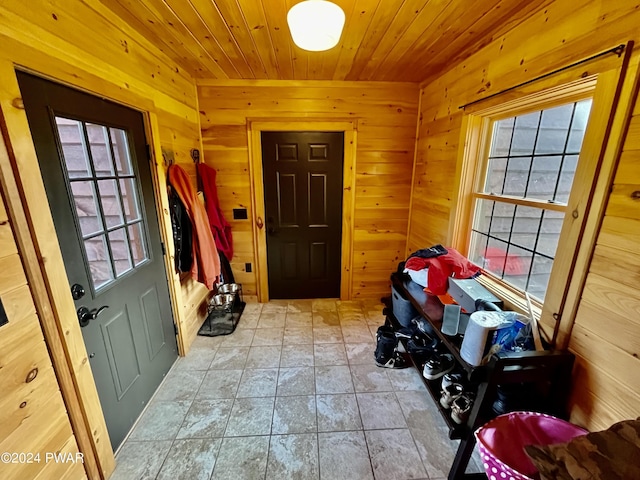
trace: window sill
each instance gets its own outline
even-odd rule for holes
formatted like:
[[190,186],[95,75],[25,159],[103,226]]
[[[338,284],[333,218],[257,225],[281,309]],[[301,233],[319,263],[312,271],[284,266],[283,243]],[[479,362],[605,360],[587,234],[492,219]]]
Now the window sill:
[[[528,316],[529,315],[526,298],[522,292],[517,290],[491,274],[483,270],[481,275],[475,280],[503,301],[507,309],[518,311]],[[542,312],[542,304],[536,300],[532,299],[532,307],[534,316],[539,320]]]

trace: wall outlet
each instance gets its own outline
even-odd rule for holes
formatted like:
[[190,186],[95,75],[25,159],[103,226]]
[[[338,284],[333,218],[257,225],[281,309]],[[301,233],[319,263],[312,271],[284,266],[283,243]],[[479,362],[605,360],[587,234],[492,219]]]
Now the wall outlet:
[[244,219],[244,220],[248,219],[248,215],[247,210],[246,208],[240,208],[236,209],[233,209],[233,219],[235,220]]
[[250,263],[245,263],[245,271],[248,273],[252,272],[252,264]]

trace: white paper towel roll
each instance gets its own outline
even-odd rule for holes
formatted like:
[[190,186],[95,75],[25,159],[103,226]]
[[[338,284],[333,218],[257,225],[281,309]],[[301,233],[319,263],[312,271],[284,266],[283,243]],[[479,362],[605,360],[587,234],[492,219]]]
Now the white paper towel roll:
[[490,341],[492,332],[499,329],[511,326],[515,320],[504,314],[509,312],[477,311],[471,314],[461,347],[461,357],[469,364],[475,366],[479,366],[483,363],[483,359],[490,347]]

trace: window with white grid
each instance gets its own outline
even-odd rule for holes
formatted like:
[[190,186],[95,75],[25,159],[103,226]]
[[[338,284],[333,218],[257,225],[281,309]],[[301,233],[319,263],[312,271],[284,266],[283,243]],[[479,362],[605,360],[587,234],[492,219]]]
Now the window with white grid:
[[488,131],[488,145],[486,157],[476,188],[472,194],[474,202],[468,257],[488,272],[540,301],[544,301],[572,186],[591,107],[591,98],[525,114],[491,121]]

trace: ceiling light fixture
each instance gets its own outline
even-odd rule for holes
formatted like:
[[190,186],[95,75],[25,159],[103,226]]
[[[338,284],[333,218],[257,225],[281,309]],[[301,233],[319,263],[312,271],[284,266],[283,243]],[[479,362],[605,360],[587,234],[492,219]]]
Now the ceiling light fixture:
[[310,51],[322,51],[330,49],[337,45],[340,38],[345,21],[345,14],[339,6],[329,1],[323,0],[306,0],[293,6],[288,12],[287,20],[294,44],[303,49]]

